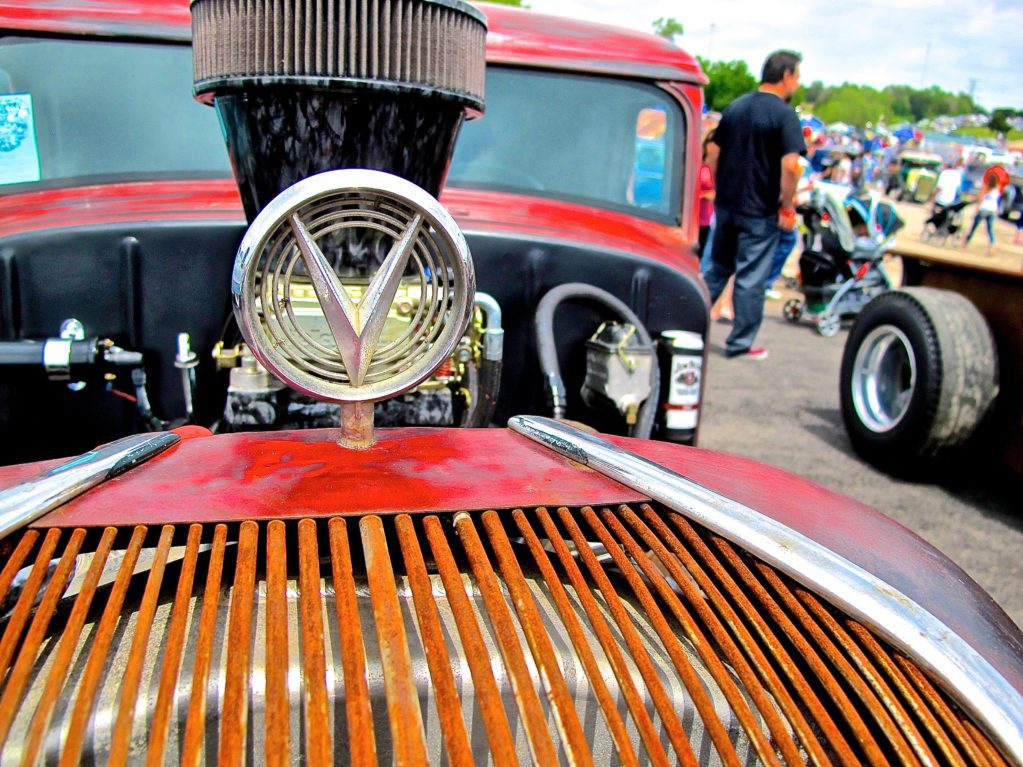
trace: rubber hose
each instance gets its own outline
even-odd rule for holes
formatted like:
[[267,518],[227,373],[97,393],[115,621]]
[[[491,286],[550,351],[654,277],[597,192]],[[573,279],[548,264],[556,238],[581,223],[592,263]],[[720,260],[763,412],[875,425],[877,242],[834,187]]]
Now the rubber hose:
[[[566,283],[549,290],[538,304],[534,320],[539,360],[548,386],[548,392],[555,418],[564,418],[565,388],[561,377],[553,328],[554,313],[563,300],[570,298],[587,299],[601,304],[618,314],[619,318],[635,327],[641,341],[653,350],[653,340],[644,325],[630,308],[615,296],[595,286],[584,283]],[[651,370],[651,392],[640,409],[636,423],[630,431],[630,436],[649,438],[652,432],[659,398],[660,377],[656,354],[654,352]]]
[[465,425],[471,428],[485,428],[489,426],[493,418],[499,393],[503,364],[502,360],[491,360],[483,359],[479,365],[476,399],[471,409],[470,417]]

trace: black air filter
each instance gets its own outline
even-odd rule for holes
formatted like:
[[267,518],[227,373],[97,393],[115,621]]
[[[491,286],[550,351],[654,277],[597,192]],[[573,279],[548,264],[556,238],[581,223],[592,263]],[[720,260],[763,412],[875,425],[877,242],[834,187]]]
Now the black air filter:
[[250,222],[269,200],[298,180],[326,170],[351,167],[368,168],[400,175],[438,195],[464,113],[482,111],[485,58],[485,19],[476,8],[454,0],[195,0],[192,4],[195,89],[198,100],[217,105],[245,207]]

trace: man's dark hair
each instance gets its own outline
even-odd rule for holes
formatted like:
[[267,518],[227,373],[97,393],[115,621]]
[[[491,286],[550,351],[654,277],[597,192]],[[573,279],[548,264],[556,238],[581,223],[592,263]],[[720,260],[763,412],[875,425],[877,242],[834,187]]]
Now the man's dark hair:
[[764,63],[761,78],[761,84],[776,84],[782,81],[786,73],[794,73],[797,67],[802,61],[801,55],[795,52],[787,50],[779,50],[770,54]]

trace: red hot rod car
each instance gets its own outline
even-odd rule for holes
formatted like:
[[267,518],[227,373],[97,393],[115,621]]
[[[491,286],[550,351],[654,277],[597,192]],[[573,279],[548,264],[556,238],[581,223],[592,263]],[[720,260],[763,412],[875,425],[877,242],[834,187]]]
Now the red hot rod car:
[[765,465],[676,443],[696,441],[708,306],[690,257],[702,74],[692,57],[654,37],[458,0],[349,3],[327,0],[197,0],[183,3],[1,3],[0,248],[0,501],[0,763],[424,764],[1023,764],[1023,636],[1007,616],[961,570],[920,539],[871,509]]

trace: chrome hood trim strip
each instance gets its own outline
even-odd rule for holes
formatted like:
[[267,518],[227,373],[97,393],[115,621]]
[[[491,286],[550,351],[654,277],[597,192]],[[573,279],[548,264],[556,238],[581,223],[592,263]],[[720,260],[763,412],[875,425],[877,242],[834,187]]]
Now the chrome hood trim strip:
[[0,540],[11,533],[95,486],[128,470],[172,446],[180,440],[180,436],[170,431],[156,434],[132,435],[101,446],[49,469],[31,479],[0,492]]
[[567,457],[636,490],[740,546],[786,574],[875,631],[934,674],[962,708],[971,713],[1014,762],[1023,765],[1023,697],[988,661],[951,629],[916,602],[862,568],[802,534],[745,505],[706,488],[666,468],[602,439],[551,419],[517,415],[509,420],[509,428]]

